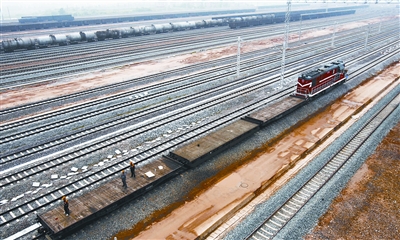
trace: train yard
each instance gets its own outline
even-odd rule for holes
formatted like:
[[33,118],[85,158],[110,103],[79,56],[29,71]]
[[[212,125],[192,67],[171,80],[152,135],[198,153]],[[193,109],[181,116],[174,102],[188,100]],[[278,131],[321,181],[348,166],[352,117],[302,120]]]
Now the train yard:
[[[58,63],[59,58],[50,57],[46,57],[56,50],[50,49],[39,54],[22,52],[17,54],[10,59],[5,59],[2,71],[2,87],[17,86],[32,83],[38,83],[38,78],[42,83],[46,78],[50,79],[57,76],[95,69],[103,68],[107,66],[116,66],[134,61],[142,61],[151,58],[172,55],[178,52],[186,52],[195,51],[199,49],[208,49],[219,45],[233,42],[237,37],[237,33],[227,30],[223,30],[215,29],[212,31],[205,29],[192,34],[188,33],[175,33],[168,36],[152,36],[149,42],[150,35],[139,39],[120,39],[115,42],[99,42],[92,45],[94,46],[68,46],[61,53],[65,52],[63,64]],[[243,39],[247,41],[275,35],[280,31],[279,27],[274,27],[272,32],[264,33],[260,33],[259,29],[242,30],[241,32],[247,36]],[[26,58],[26,63],[22,65],[16,65],[15,61],[22,57]],[[341,19],[340,23],[345,25],[346,21],[354,21],[353,17]],[[329,26],[330,22],[326,22],[314,27],[324,27]],[[37,66],[38,62],[33,59],[42,58],[41,64]],[[198,34],[206,35],[206,38],[198,39]],[[197,44],[193,44],[193,36],[196,35]],[[157,42],[154,46],[148,45],[153,42]],[[115,46],[112,51],[110,50],[110,46]],[[302,30],[307,32],[307,26]],[[222,36],[224,36],[224,41],[220,41]],[[151,46],[151,52],[146,48]],[[159,53],[161,48],[164,53]],[[117,53],[119,57],[114,57]],[[26,72],[30,73],[28,77]]]
[[[334,48],[330,36],[316,33],[332,25],[330,21],[310,20],[302,31],[314,29],[315,36],[292,42],[288,52],[284,86],[280,87],[278,74],[280,57],[278,48],[262,46],[242,54],[240,78],[236,74],[236,56],[224,56],[194,64],[181,64],[181,68],[158,70],[152,75],[120,80],[115,83],[79,91],[72,89],[70,93],[33,102],[15,103],[6,97],[1,100],[10,106],[2,110],[0,171],[1,203],[0,227],[7,227],[0,237],[5,238],[30,226],[39,227],[35,222],[37,214],[44,214],[60,206],[60,198],[66,194],[73,205],[76,199],[100,191],[104,184],[119,184],[118,178],[120,171],[127,168],[130,160],[136,163],[141,181],[151,178],[147,173],[154,171],[161,156],[170,156],[188,143],[198,141],[213,132],[229,125],[261,108],[265,108],[272,102],[281,100],[292,93],[299,74],[304,71],[338,59],[344,59],[351,75],[348,83],[339,87],[322,100],[325,104],[347,91],[346,86],[356,87],[366,76],[398,59],[399,53],[398,22],[392,20],[399,16],[380,18],[379,14],[372,16],[370,11],[364,10],[351,17],[343,16],[335,20],[343,27],[337,34]],[[234,42],[239,34],[250,44],[261,38],[273,38],[282,33],[279,25],[231,30],[225,27],[167,34],[145,36],[86,44],[11,53],[2,58],[2,92],[7,96],[31,87],[44,87],[58,82],[62,77],[71,79],[74,74],[143,61],[150,61],[155,58],[159,61],[166,56],[191,53],[188,58]],[[120,231],[133,225],[145,227],[152,223],[148,218],[158,220],[190,197],[191,191],[221,171],[223,162],[229,170],[235,161],[235,157],[231,162],[216,154],[211,154],[206,158],[212,163],[202,161],[194,166],[176,162],[172,171],[175,177],[156,188],[154,184],[147,188],[139,181],[129,181],[140,194],[130,195],[125,201],[126,205],[105,217],[110,220],[130,208],[137,208],[137,216],[120,224],[112,233],[98,233],[108,238]],[[91,223],[71,236],[64,230],[65,238],[81,237],[97,229]],[[369,26],[368,43],[365,39],[365,27],[349,28],[345,26],[357,21]],[[294,125],[307,119],[306,113],[296,117],[297,110],[288,115]],[[304,102],[309,115],[324,107],[323,103],[314,109]],[[168,191],[176,192],[175,187],[182,190],[174,196],[168,196],[159,192]],[[296,35],[298,23],[293,23],[292,34]],[[152,199],[148,204],[142,205],[148,198]],[[218,167],[209,167],[219,161]],[[30,238],[38,233],[30,232]],[[157,200],[157,193],[163,197]],[[392,91],[399,92],[398,86]],[[166,211],[159,216],[155,213]]]

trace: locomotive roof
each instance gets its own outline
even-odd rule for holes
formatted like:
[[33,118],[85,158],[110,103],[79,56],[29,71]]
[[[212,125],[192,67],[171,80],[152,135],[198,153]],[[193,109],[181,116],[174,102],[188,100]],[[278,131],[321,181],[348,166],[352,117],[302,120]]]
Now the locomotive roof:
[[337,62],[333,62],[330,64],[324,65],[324,66],[317,69],[316,70],[312,70],[308,72],[302,74],[301,77],[305,79],[312,79],[317,77],[322,74],[326,72],[334,69],[338,67],[340,66],[338,65],[343,65],[343,61],[335,61]]

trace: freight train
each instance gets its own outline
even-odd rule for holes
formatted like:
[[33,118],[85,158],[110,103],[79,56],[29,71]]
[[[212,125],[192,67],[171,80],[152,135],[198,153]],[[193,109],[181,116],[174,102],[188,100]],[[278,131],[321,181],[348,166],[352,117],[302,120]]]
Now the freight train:
[[[308,103],[307,99],[301,99],[288,96],[276,101],[222,127],[197,138],[177,147],[166,155],[145,164],[147,170],[142,172],[161,167],[162,171],[150,172],[152,175],[143,174],[140,187],[129,190],[123,194],[118,194],[122,191],[115,187],[114,182],[107,183],[89,193],[77,197],[73,200],[84,204],[80,204],[78,213],[73,214],[69,217],[65,217],[63,213],[62,206],[58,206],[53,209],[38,214],[37,219],[42,225],[38,230],[39,233],[44,233],[49,234],[52,239],[64,238],[74,232],[91,222],[99,218],[120,206],[145,193],[152,190],[155,186],[159,185],[180,174],[187,169],[195,168],[206,161],[226,150],[231,148],[240,142],[254,134],[261,128],[265,127]],[[310,73],[302,74],[298,80],[298,84],[307,85],[309,81],[316,81],[316,85],[337,78],[336,82],[343,81],[345,71],[345,65],[342,61],[338,60],[324,67],[321,71],[318,69],[315,74]],[[110,189],[117,195],[104,194],[100,194],[105,189]],[[95,196],[103,201],[94,202],[91,196]],[[309,85],[310,90],[315,85]],[[80,189],[73,189],[73,193]],[[111,184],[113,188],[108,188]]]
[[[279,23],[285,21],[285,13],[281,12],[283,13],[269,14],[247,16],[230,18],[228,19],[229,23],[229,27],[233,29],[244,27],[254,26],[268,24]],[[305,20],[337,16],[353,14],[355,13],[355,10],[344,10],[340,11],[322,12],[317,12],[307,13],[307,11],[296,11],[290,13],[290,21],[294,21]]]
[[[223,26],[229,24],[230,28],[235,28],[251,26],[284,22],[285,16],[285,12],[278,12],[271,14],[241,15],[225,17],[218,17],[207,20],[190,21],[159,24],[153,24],[148,26],[128,27],[95,31],[84,31],[72,33],[66,33],[35,37],[27,37],[2,40],[2,49],[6,52],[12,52],[18,49],[31,49],[42,48],[50,46],[56,46],[65,45],[82,42],[101,41],[107,39],[114,39],[135,36],[161,33],[168,32],[219,26]],[[318,9],[297,11],[291,12],[291,21],[295,21],[301,18],[304,20],[309,19],[342,15],[349,14],[354,14],[356,10],[345,10],[335,11],[342,8],[333,8],[326,12],[323,12],[327,9]]]
[[126,27],[114,29],[110,29],[95,31],[85,31],[70,33],[54,34],[45,36],[33,37],[27,37],[2,40],[2,47],[5,52],[12,52],[18,49],[31,49],[42,48],[50,46],[57,46],[72,44],[82,42],[86,42],[101,41],[107,39],[115,39],[135,36],[169,32],[203,28],[219,26],[223,26],[228,23],[224,20],[221,19],[217,20],[208,19],[210,20],[204,20],[181,22],[158,24],[153,24],[149,26]]
[[0,32],[19,31],[23,31],[40,29],[57,28],[76,26],[80,26],[104,24],[109,24],[127,22],[141,21],[180,18],[215,15],[229,14],[248,13],[254,12],[257,10],[252,8],[253,9],[242,9],[220,10],[211,10],[183,12],[164,12],[156,13],[158,12],[146,13],[137,13],[133,15],[100,16],[96,17],[83,17],[75,18],[71,15],[38,16],[32,16],[22,17],[18,21],[20,23],[9,22],[11,23],[3,23]]
[[340,84],[345,82],[347,78],[347,71],[345,68],[345,64],[342,60],[337,60],[337,61],[327,64],[320,68],[312,70],[308,72],[304,73],[299,76],[297,85],[296,90],[293,94],[293,96],[302,98],[309,99],[325,91],[329,88],[335,85]]
[[30,16],[22,17],[19,19],[17,20],[21,23],[29,23],[46,22],[54,22],[69,21],[73,21],[74,19],[75,18],[71,15],[53,15],[49,16]]

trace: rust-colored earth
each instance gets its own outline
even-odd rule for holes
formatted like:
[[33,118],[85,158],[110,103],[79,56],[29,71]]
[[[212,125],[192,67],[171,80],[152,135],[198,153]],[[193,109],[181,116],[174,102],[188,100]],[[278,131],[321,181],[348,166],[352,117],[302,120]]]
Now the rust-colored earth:
[[390,132],[380,144],[373,155],[371,155],[350,181],[348,185],[334,201],[327,212],[320,220],[317,227],[304,239],[400,239],[400,122]]

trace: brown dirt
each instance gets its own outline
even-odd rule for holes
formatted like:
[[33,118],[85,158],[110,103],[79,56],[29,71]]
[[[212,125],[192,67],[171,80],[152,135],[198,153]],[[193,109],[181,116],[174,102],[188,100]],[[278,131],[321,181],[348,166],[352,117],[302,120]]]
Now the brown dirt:
[[371,155],[350,181],[347,186],[334,201],[327,212],[320,220],[317,227],[304,239],[400,239],[400,142],[400,123],[390,131],[390,132],[380,144],[373,155]]

